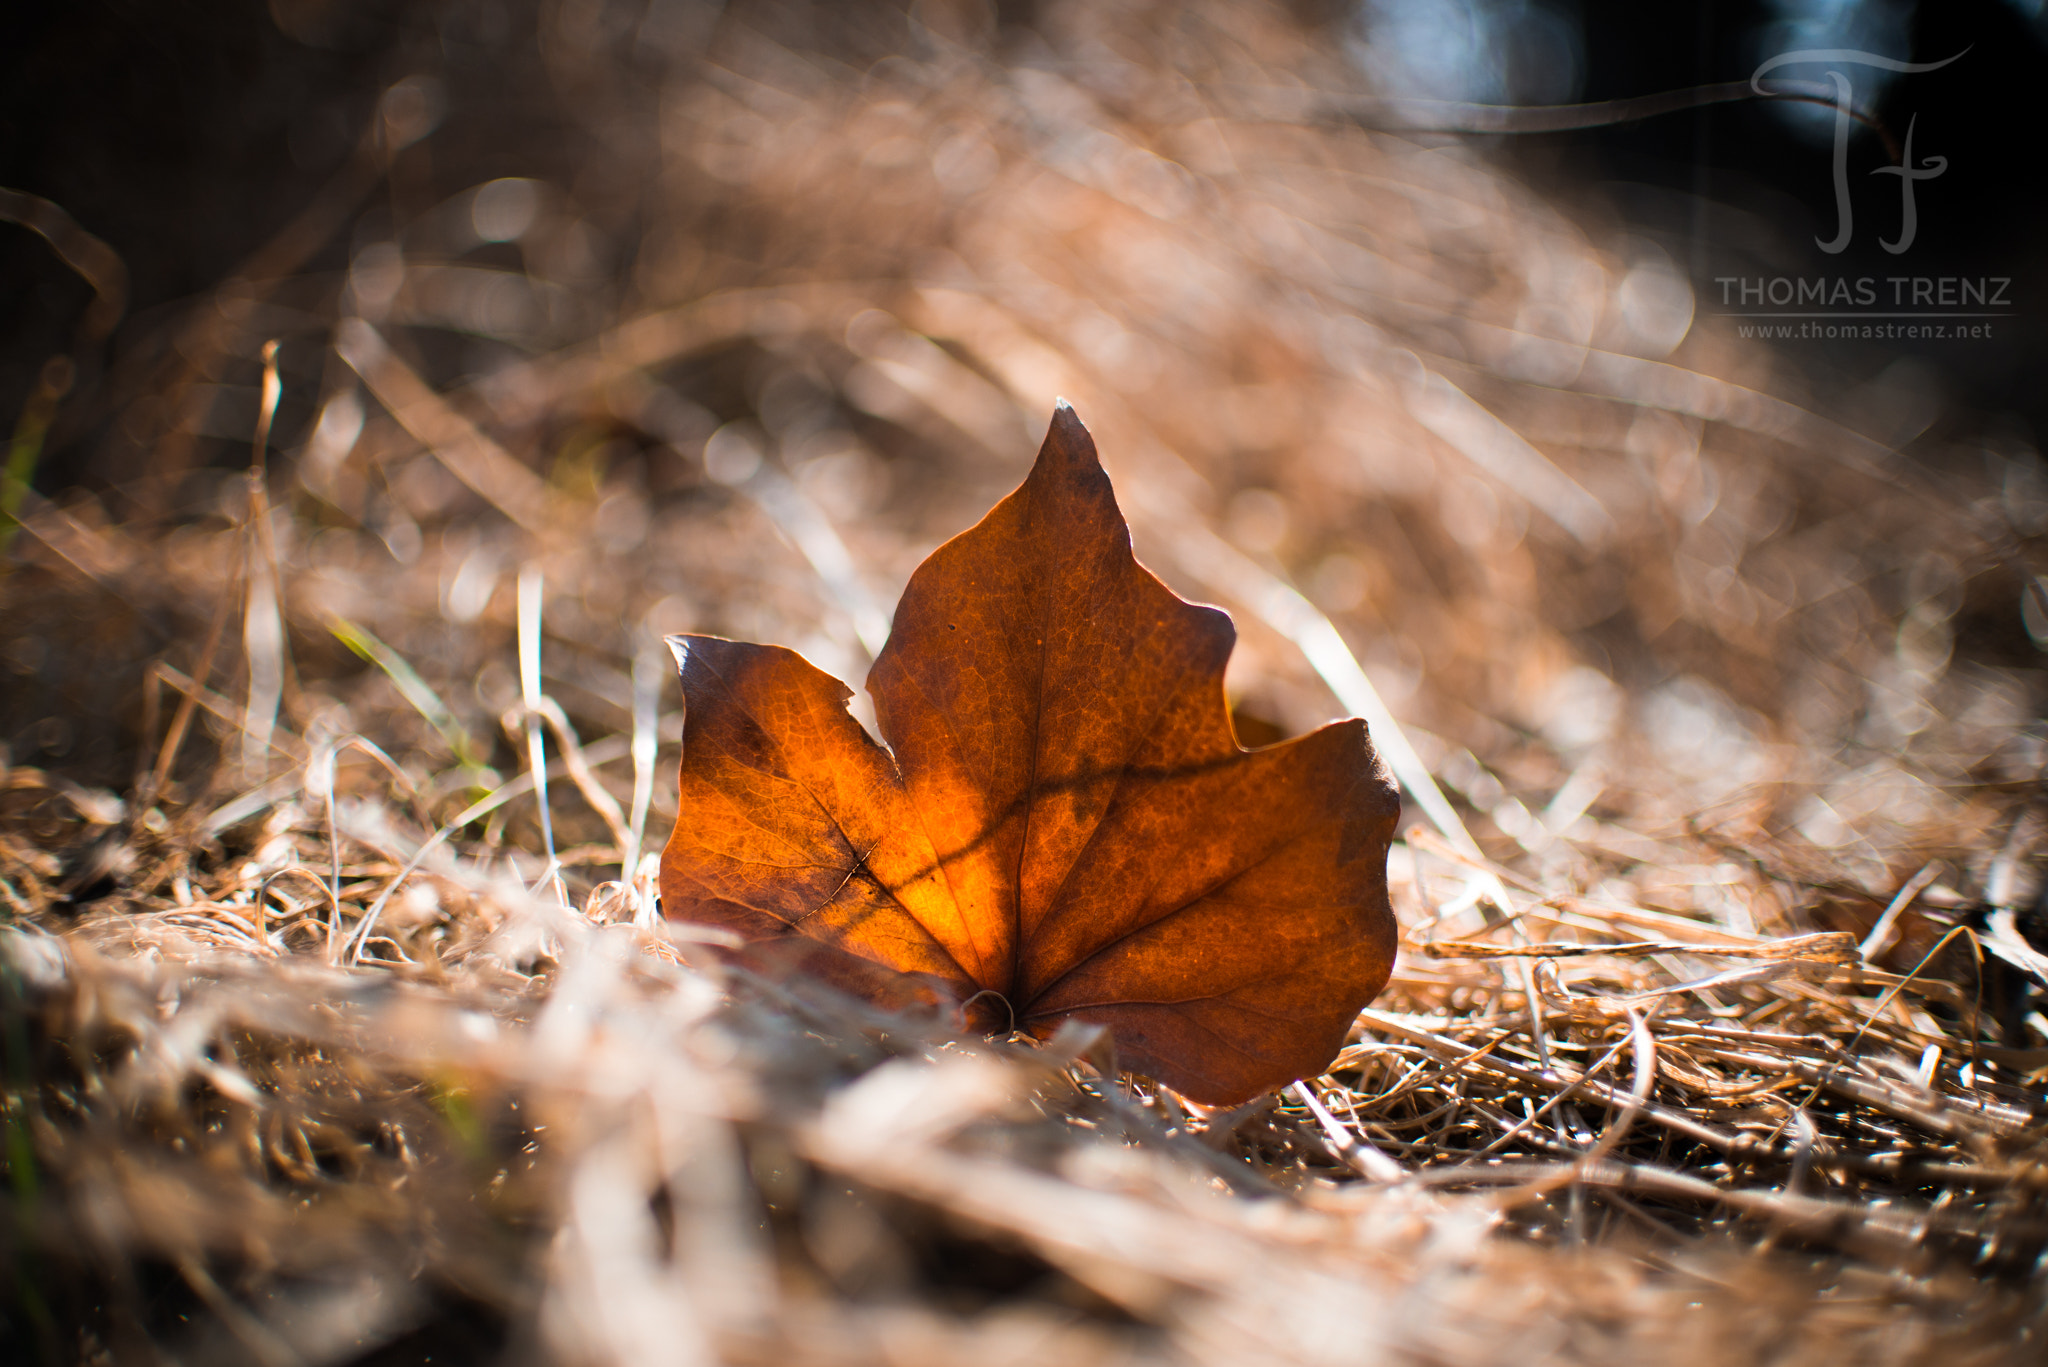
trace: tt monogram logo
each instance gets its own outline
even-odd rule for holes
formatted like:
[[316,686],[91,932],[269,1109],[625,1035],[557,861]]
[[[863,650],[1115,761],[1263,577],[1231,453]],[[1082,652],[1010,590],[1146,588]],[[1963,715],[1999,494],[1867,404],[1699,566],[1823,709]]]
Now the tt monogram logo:
[[[1816,49],[1787,52],[1766,60],[1752,73],[1751,86],[1760,95],[1778,93],[1766,88],[1762,78],[1779,68],[1796,65],[1824,65],[1833,90],[1834,126],[1832,170],[1839,229],[1832,239],[1815,241],[1822,251],[1835,255],[1845,250],[1853,238],[1853,207],[1849,184],[1847,154],[1849,128],[1855,109],[1852,81],[1840,67],[1866,67],[1911,74],[1935,71],[1961,58],[1967,51],[1933,63],[1910,63],[1855,49]],[[1917,231],[1915,183],[1939,177],[1947,168],[1946,157],[1930,157],[1923,163],[1915,162],[1914,137],[1917,114],[1909,123],[1899,165],[1880,167],[1872,173],[1898,176],[1902,198],[1901,227],[1897,241],[1880,239],[1880,245],[1890,254],[1901,254],[1911,246]]]

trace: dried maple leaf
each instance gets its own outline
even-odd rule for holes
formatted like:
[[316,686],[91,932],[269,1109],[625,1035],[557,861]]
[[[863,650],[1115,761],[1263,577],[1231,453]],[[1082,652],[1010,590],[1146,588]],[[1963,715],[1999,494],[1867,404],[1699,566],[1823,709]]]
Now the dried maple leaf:
[[1358,1010],[1385,984],[1396,949],[1384,869],[1399,802],[1359,719],[1255,752],[1238,748],[1226,708],[1222,677],[1235,632],[1222,611],[1185,603],[1139,565],[1090,435],[1062,402],[1029,478],[977,525],[935,551],[913,575],[868,682],[887,751],[845,709],[852,691],[787,649],[700,636],[673,637],[686,700],[679,820],[662,858],[661,889],[667,916],[731,929],[767,955],[884,1002],[952,1000],[984,1029],[1012,1025],[1043,1037],[1068,1017],[1110,1026],[1125,1061],[1198,1101],[1231,1104],[1328,1066]]

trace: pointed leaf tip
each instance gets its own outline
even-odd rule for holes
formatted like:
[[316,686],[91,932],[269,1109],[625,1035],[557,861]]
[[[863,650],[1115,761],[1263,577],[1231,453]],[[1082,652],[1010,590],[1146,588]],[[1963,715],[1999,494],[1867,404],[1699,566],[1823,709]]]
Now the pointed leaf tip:
[[1062,398],[1056,401],[1055,410],[1049,425],[1047,439],[1049,443],[1056,440],[1062,445],[1072,447],[1085,445],[1086,449],[1093,455],[1094,447],[1092,435],[1071,404]]
[[1045,466],[1048,456],[1057,457],[1052,463],[1055,469],[1101,472],[1100,458],[1092,435],[1070,404],[1061,399],[1056,407],[1039,454],[1038,465]]

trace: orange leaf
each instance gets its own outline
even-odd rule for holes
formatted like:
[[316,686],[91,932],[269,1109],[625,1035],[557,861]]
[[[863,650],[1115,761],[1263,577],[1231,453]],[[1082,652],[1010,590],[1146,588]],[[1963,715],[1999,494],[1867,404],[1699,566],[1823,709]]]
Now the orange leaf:
[[679,821],[663,855],[661,886],[666,915],[735,930],[757,952],[888,1004],[952,1001],[983,1029],[1014,1025],[1044,1038],[1069,1016],[1111,1027],[1124,1061],[1198,1101],[1229,1105],[1328,1066],[1359,1009],[1386,983],[1396,946],[1384,872],[1399,800],[1358,719],[1259,751],[1237,747],[1221,682],[1235,633],[1224,612],[1183,602],[1133,559],[1128,533],[1086,428],[1062,403],[1029,478],[977,525],[935,551],[913,575],[869,680],[886,751],[845,710],[850,690],[787,649],[698,636],[673,638],[686,700]]

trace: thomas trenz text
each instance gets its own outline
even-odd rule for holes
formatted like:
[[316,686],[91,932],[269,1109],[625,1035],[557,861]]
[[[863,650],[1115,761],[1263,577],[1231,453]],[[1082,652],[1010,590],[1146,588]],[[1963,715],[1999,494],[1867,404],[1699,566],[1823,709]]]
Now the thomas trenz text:
[[1724,306],[1823,309],[1888,307],[1949,308],[2011,308],[2015,303],[2009,296],[2011,277],[1906,276],[1809,278],[1732,276],[1714,278]]

